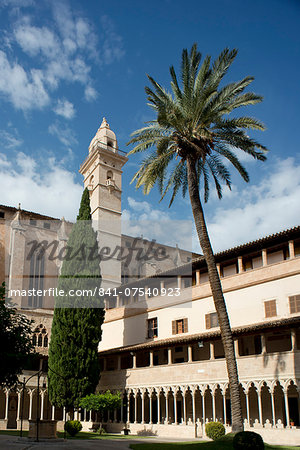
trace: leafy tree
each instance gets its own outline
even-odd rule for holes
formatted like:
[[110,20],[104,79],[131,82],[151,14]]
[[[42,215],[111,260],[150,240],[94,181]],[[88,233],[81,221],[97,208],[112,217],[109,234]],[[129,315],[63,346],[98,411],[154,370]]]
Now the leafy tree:
[[102,394],[99,393],[95,394],[91,394],[85,397],[80,400],[80,407],[84,408],[89,411],[94,411],[98,412],[103,419],[103,413],[106,411],[112,411],[117,408],[121,407],[121,396],[120,391],[113,395],[109,390]]
[[22,373],[22,370],[27,363],[33,353],[34,348],[32,340],[32,325],[33,321],[28,319],[23,315],[17,312],[16,308],[12,307],[11,303],[8,301],[5,302],[5,284],[4,281],[0,287],[0,340],[1,344],[0,349],[0,385],[12,386],[16,384],[18,380],[18,375]]
[[53,405],[69,407],[78,406],[79,397],[94,392],[99,380],[99,372],[98,345],[101,338],[101,327],[104,317],[104,309],[100,298],[95,294],[100,286],[101,281],[97,240],[97,236],[91,225],[91,213],[89,199],[89,193],[86,188],[83,193],[77,222],[73,226],[65,251],[65,255],[58,283],[58,289],[64,290],[65,296],[56,298],[49,351],[49,368],[48,375],[50,400]]
[[172,92],[168,92],[149,75],[151,86],[145,88],[150,106],[155,110],[156,119],[148,123],[145,127],[134,132],[129,143],[135,145],[129,154],[145,151],[152,147],[152,152],[145,158],[134,178],[137,188],[144,186],[144,193],[148,194],[154,185],[158,184],[162,199],[171,189],[170,206],[178,192],[182,189],[183,196],[188,192],[199,241],[207,264],[210,284],[219,322],[225,352],[231,395],[233,431],[241,431],[243,427],[238,375],[231,329],[221,285],[207,228],[200,193],[201,189],[206,203],[208,199],[212,180],[216,187],[218,198],[222,199],[222,184],[231,188],[231,180],[227,162],[231,163],[245,181],[249,181],[248,173],[239,161],[236,151],[238,149],[258,160],[265,161],[266,148],[247,134],[247,129],[264,130],[264,125],[254,118],[243,116],[228,116],[238,108],[262,102],[262,97],[251,92],[243,92],[254,79],[248,76],[240,81],[219,86],[237,54],[237,50],[224,49],[212,64],[210,55],[206,57],[200,66],[201,56],[195,43],[190,52],[184,49],[182,53],[181,74],[181,83],[177,78],[174,67],[170,68]]

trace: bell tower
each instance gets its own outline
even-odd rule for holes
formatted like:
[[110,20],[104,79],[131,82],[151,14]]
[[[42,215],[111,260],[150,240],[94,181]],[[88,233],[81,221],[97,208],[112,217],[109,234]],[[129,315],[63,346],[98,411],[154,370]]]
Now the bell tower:
[[[127,161],[126,153],[119,150],[115,133],[111,129],[104,117],[101,125],[97,131],[89,146],[89,155],[82,164],[79,171],[84,176],[84,187],[89,189],[90,197],[91,212],[94,229],[98,232],[98,243],[103,255],[107,246],[106,253],[112,253],[118,246],[121,247],[121,221],[122,167]],[[105,289],[119,286],[121,282],[121,261],[117,260],[116,255],[101,262],[102,287]]]

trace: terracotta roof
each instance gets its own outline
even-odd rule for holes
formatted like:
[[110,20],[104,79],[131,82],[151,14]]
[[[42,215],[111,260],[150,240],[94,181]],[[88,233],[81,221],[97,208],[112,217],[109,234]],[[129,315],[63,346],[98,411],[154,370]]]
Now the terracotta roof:
[[[115,348],[99,352],[99,356],[110,354],[122,353],[130,351],[134,351],[146,349],[163,347],[163,346],[175,344],[183,344],[193,342],[200,340],[206,340],[220,337],[220,330],[218,330],[189,335],[182,335],[161,340],[156,340],[144,343],[128,346]],[[300,316],[285,319],[281,319],[273,321],[259,323],[252,325],[244,325],[246,326],[232,328],[232,332],[234,336],[247,333],[252,333],[258,331],[279,328],[291,327],[296,325],[300,325]]]
[[[25,213],[25,214],[42,220],[45,219],[58,220],[60,219],[49,216],[44,215],[30,211],[21,209],[21,213]],[[7,210],[15,213],[16,212],[18,211],[18,208],[4,205],[0,205],[0,210]]]

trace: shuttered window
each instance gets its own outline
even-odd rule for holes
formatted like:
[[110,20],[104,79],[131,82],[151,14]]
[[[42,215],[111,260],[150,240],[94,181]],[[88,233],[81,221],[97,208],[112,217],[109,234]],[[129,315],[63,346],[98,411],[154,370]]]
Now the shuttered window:
[[186,318],[181,319],[172,321],[172,334],[180,334],[188,332],[188,321],[189,320]]
[[277,316],[276,300],[269,300],[264,302],[265,308],[265,317],[267,318]]
[[213,327],[218,327],[219,325],[217,313],[216,312],[214,313],[206,314],[205,317],[205,321],[206,329],[215,328]]
[[158,336],[158,329],[157,318],[147,319],[147,338],[153,338]]
[[291,313],[295,313],[300,312],[300,295],[297,295],[289,297],[290,314]]

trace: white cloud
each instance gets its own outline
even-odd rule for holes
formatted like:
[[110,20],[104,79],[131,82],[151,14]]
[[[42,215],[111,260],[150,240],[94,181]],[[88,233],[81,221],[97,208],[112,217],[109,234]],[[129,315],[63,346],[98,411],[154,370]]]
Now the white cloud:
[[193,222],[189,220],[174,220],[171,212],[167,212],[163,210],[154,208],[148,201],[137,201],[131,197],[127,198],[130,209],[122,211],[122,233],[137,237],[143,235],[143,237],[149,240],[155,239],[159,243],[172,246],[178,244],[180,248],[191,250],[192,246]]
[[207,214],[207,220],[209,232],[215,251],[219,251],[233,246],[242,244],[259,238],[300,224],[300,212],[299,208],[300,188],[300,164],[295,158],[286,158],[288,159],[275,161],[269,166],[267,175],[257,184],[252,184],[241,190],[234,189],[232,195],[228,195],[225,202],[221,201],[217,207],[215,202],[213,211],[212,215]]
[[118,61],[124,56],[125,52],[123,46],[123,40],[121,36],[116,33],[115,28],[113,23],[109,17],[105,15],[101,17],[101,23],[104,33],[104,37],[101,54],[102,60],[105,64],[110,64],[114,61]]
[[91,86],[87,86],[85,89],[84,95],[86,100],[88,101],[92,101],[96,99],[98,95],[96,90]]
[[1,203],[10,206],[16,206],[20,202],[23,209],[29,210],[59,218],[63,216],[70,220],[74,220],[78,211],[79,203],[83,188],[81,184],[77,183],[74,178],[74,174],[62,167],[60,163],[53,158],[50,158],[41,162],[27,156],[22,153],[18,153],[15,159],[8,161],[6,157],[0,154],[0,174],[1,181],[6,187],[1,196]]
[[71,119],[75,116],[75,112],[74,105],[66,99],[59,99],[55,108],[54,107],[54,112],[58,115],[59,115],[67,119]]
[[15,62],[11,63],[9,62],[5,53],[0,50],[0,92],[8,97],[16,109],[27,110],[33,108],[41,109],[49,103],[49,96],[45,89],[43,81],[43,75],[40,70],[32,69],[26,73],[22,66]]
[[14,32],[15,37],[16,41],[25,53],[26,53],[33,57],[40,53],[47,58],[55,58],[59,55],[60,51],[60,47],[59,42],[57,38],[53,32],[46,27],[40,27],[40,28],[30,25],[30,19],[26,17],[15,27]]
[[15,135],[6,131],[7,130],[0,130],[0,139],[2,144],[5,148],[10,149],[16,148],[22,145],[23,141],[23,140],[19,138],[17,134]]
[[49,133],[57,137],[61,143],[65,145],[67,147],[73,147],[71,146],[77,145],[78,142],[75,135],[74,131],[70,128],[66,126],[62,126],[57,122],[52,124],[51,124],[48,129]]

